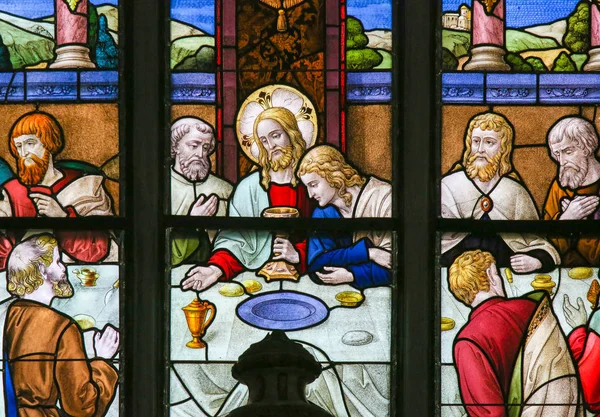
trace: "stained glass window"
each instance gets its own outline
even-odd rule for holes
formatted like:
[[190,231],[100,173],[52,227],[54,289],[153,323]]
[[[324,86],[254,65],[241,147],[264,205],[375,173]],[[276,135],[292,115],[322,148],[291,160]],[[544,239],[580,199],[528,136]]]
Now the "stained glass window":
[[[306,388],[293,389],[302,398],[336,416],[393,415],[393,365],[398,347],[393,339],[392,320],[398,305],[394,297],[396,261],[392,152],[394,127],[392,86],[395,55],[393,1],[285,0],[215,0],[195,2],[170,0],[170,57],[169,116],[170,128],[165,136],[165,169],[169,193],[165,202],[167,237],[166,303],[169,307],[167,412],[171,417],[188,413],[208,416],[225,414],[254,404],[252,390],[235,371],[242,354],[269,340],[290,340],[317,364],[320,376]],[[275,389],[277,398],[289,401],[287,373],[263,389]],[[377,225],[360,226],[374,219],[382,221]]]
[[0,414],[10,416],[37,413],[48,415],[76,415],[121,416],[123,408],[123,312],[120,307],[125,267],[124,242],[129,229],[124,218],[125,196],[122,180],[126,162],[121,157],[125,141],[123,125],[125,96],[121,90],[121,75],[124,66],[122,8],[117,0],[25,0],[3,2],[0,6],[0,142],[0,279],[2,335],[2,388]]
[[436,347],[436,370],[441,382],[437,386],[437,412],[444,416],[482,415],[488,413],[506,415],[584,415],[595,412],[594,386],[585,365],[593,362],[594,317],[597,306],[598,270],[598,238],[590,231],[599,209],[598,185],[600,178],[598,121],[596,89],[598,85],[597,34],[600,13],[597,2],[555,1],[551,5],[536,1],[476,0],[465,2],[442,0],[438,9],[438,133],[437,150],[438,217],[437,264],[438,340]]

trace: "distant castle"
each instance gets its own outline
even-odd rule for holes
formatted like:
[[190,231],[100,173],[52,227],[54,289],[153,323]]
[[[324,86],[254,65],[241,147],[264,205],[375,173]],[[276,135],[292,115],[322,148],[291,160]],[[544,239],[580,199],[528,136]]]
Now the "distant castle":
[[463,4],[460,8],[458,13],[446,13],[442,15],[442,27],[445,29],[451,29],[463,31],[470,31],[472,26],[472,15],[471,10],[468,6]]

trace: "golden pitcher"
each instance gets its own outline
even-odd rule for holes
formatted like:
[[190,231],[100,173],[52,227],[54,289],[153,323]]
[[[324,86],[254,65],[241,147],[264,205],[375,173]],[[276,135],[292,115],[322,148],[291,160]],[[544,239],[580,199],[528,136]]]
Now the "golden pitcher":
[[[192,335],[192,340],[186,344],[187,347],[195,349],[205,348],[206,344],[201,339],[212,322],[216,314],[216,309],[215,305],[207,301],[200,301],[196,298],[188,305],[182,308],[185,314],[188,327]],[[210,310],[210,315],[207,317]]]

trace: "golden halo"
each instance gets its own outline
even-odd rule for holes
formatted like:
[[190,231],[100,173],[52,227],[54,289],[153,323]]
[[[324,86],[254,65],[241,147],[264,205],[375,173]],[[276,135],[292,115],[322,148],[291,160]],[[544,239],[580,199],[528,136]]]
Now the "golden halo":
[[256,163],[258,159],[258,148],[254,139],[254,122],[260,113],[269,108],[278,107],[283,107],[291,111],[296,117],[299,129],[305,142],[307,150],[315,144],[318,131],[317,114],[314,106],[307,96],[291,86],[279,84],[273,84],[258,89],[249,95],[242,105],[236,119],[236,129],[238,141],[246,156]]

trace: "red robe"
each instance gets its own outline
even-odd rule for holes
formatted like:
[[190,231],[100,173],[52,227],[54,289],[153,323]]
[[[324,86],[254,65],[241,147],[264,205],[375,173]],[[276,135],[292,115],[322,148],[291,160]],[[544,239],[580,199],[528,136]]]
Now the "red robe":
[[[63,177],[49,187],[39,185],[28,187],[24,185],[16,179],[9,180],[3,186],[9,196],[13,217],[34,217],[38,215],[36,206],[29,196],[30,193],[39,193],[51,196],[56,199],[58,193],[71,183],[84,175],[81,171],[66,168],[61,170]],[[59,243],[60,248],[72,258],[81,262],[98,262],[107,256],[110,248],[110,236],[108,232],[100,231],[56,231],[55,235]],[[0,236],[0,269],[5,269],[7,258],[13,246],[19,240],[15,234],[9,232],[6,236]],[[78,216],[73,207],[63,207],[71,219]]]
[[568,339],[569,345],[574,358],[577,364],[585,402],[587,409],[594,413],[600,413],[600,336],[594,332],[582,326],[573,330]]
[[477,306],[470,315],[469,320],[456,338],[454,349],[454,360],[457,370],[462,400],[466,407],[468,415],[474,417],[507,417],[506,400],[508,396],[514,366],[526,331],[537,306],[534,301],[527,299],[516,299],[492,298]]
[[[270,207],[296,207],[299,211],[301,217],[310,217],[311,211],[311,205],[305,187],[300,184],[295,188],[290,185],[282,185],[271,183],[268,190],[268,195]],[[223,272],[222,280],[229,280],[241,273],[245,268],[232,254],[225,250],[216,250],[208,261],[208,265],[214,265],[220,268]],[[292,236],[292,242],[299,255],[300,261],[297,268],[300,273],[304,273],[306,269],[306,258],[307,254],[306,237],[295,242]]]

